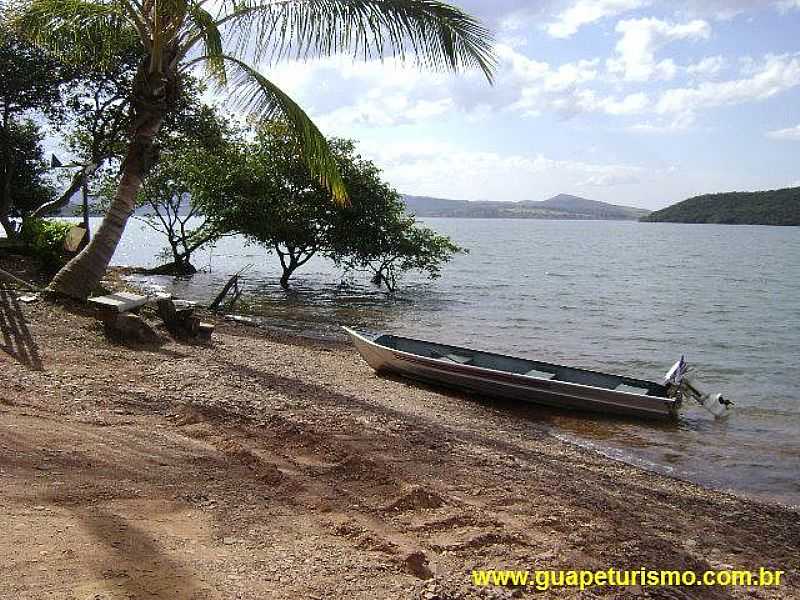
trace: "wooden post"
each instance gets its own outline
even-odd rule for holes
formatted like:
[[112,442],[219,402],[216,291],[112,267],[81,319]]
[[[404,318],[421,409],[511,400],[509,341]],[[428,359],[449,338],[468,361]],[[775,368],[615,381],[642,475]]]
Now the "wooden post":
[[238,273],[233,275],[223,288],[222,290],[208,308],[211,310],[218,310],[221,304],[225,298],[228,294],[232,287],[236,286],[238,292],[238,281],[240,274]]
[[82,183],[82,194],[83,216],[83,224],[86,231],[85,235],[80,245],[80,249],[83,249],[89,243],[90,239],[89,209],[88,198],[88,184],[86,176],[84,172]]

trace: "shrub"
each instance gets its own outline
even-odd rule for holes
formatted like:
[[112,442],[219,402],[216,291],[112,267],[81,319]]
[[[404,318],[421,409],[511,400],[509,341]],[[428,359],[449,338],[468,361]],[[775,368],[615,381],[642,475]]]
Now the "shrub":
[[34,257],[40,261],[42,268],[48,271],[58,271],[66,262],[68,257],[64,249],[64,244],[68,233],[73,226],[72,223],[57,220],[35,219],[31,218],[24,221],[21,231],[21,238],[28,247]]

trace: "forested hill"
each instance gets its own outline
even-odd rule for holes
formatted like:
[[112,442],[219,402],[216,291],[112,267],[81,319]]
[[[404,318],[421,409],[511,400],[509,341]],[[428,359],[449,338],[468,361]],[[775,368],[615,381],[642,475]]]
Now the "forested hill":
[[703,195],[691,198],[643,217],[641,221],[658,222],[774,225],[800,225],[800,187],[755,192],[735,192]]
[[419,196],[405,195],[404,199],[408,212],[420,217],[492,218],[553,219],[614,220],[637,220],[644,215],[649,214],[647,210],[591,200],[567,194],[560,194],[542,202],[529,200],[516,202],[492,201],[475,201],[457,200]]

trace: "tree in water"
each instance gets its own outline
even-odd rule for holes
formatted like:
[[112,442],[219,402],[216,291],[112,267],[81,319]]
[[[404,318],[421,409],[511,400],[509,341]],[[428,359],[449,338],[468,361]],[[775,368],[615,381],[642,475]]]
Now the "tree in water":
[[[197,172],[196,181],[205,181],[193,190],[193,198],[204,214],[214,222],[219,230],[241,234],[250,242],[264,246],[278,257],[282,268],[280,286],[288,290],[293,273],[316,255],[329,247],[328,234],[338,207],[332,203],[328,191],[310,172],[302,155],[302,150],[289,126],[282,121],[259,126],[254,142],[248,143],[242,142],[238,148],[229,147],[224,160],[226,173],[219,173],[219,157],[211,157],[206,161],[193,161]],[[329,144],[335,157],[339,154],[338,141]],[[352,204],[356,199],[351,194],[349,200]]]
[[431,278],[438,277],[442,265],[461,249],[447,238],[419,225],[404,212],[404,205],[398,193],[381,179],[381,173],[374,163],[358,155],[353,140],[331,139],[329,144],[349,193],[350,202],[345,206],[336,206],[329,201],[325,188],[312,176],[303,160],[297,143],[286,123],[271,123],[260,128],[254,142],[242,144],[236,156],[226,156],[227,175],[213,178],[219,184],[206,186],[194,197],[205,214],[212,217],[220,230],[243,234],[249,241],[265,247],[277,254],[281,267],[280,286],[288,290],[294,273],[315,256],[325,256],[346,269],[371,272],[375,283],[393,292],[401,275],[410,270],[421,271]]
[[[183,86],[185,110],[181,114],[181,118],[167,121],[159,134],[160,161],[149,172],[137,196],[137,219],[167,239],[166,255],[173,259],[151,271],[156,273],[182,275],[191,275],[197,271],[191,260],[194,252],[227,234],[217,227],[213,219],[198,209],[198,203],[191,201],[195,197],[203,197],[209,187],[214,190],[218,181],[225,178],[228,167],[226,158],[240,143],[239,132],[212,107],[202,104],[199,99],[203,89],[193,84]],[[99,194],[105,203],[110,203],[114,194],[114,179],[108,177]]]
[[[330,237],[334,242],[328,253],[329,257],[347,272],[367,272],[374,285],[385,288],[389,293],[394,293],[400,280],[408,273],[414,271],[422,274],[429,279],[436,279],[440,276],[442,267],[456,255],[468,252],[449,238],[419,224],[414,217],[407,214],[405,205],[400,195],[380,179],[380,171],[371,162],[360,159],[343,167],[346,182],[353,181],[353,193],[370,200],[343,209],[336,225],[337,231]],[[347,166],[356,166],[356,172],[363,174],[354,180],[347,178],[353,171]]]
[[324,137],[298,104],[245,60],[268,64],[287,57],[331,56],[352,50],[354,57],[395,55],[403,60],[412,54],[420,64],[443,69],[480,68],[491,81],[494,64],[491,35],[479,22],[461,10],[437,0],[333,0],[325,2],[254,0],[220,2],[215,15],[207,10],[204,0],[175,0],[171,2],[134,2],[130,0],[34,0],[19,5],[11,20],[16,31],[72,64],[106,61],[123,38],[134,39],[141,45],[141,57],[129,96],[130,127],[117,190],[101,226],[87,247],[58,273],[47,289],[52,293],[84,299],[102,278],[125,228],[146,173],[158,159],[154,141],[165,117],[174,113],[181,75],[202,65],[220,90],[233,90],[241,107],[260,117],[280,115],[290,125],[309,169],[341,203],[347,200],[346,190]]

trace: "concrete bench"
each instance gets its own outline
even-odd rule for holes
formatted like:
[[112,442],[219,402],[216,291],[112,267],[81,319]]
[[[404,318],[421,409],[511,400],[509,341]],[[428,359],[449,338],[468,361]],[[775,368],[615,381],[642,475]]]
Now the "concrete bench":
[[144,296],[127,292],[119,292],[110,295],[95,297],[89,299],[89,304],[105,312],[122,313],[133,311],[145,305],[156,301],[159,298],[151,296]]
[[[136,311],[143,306],[150,304],[157,304],[158,313],[167,329],[174,335],[179,337],[209,339],[214,330],[214,325],[202,322],[193,314],[198,303],[184,300],[175,300],[169,295],[163,293],[151,296],[147,296],[126,292],[119,292],[113,294],[91,298],[88,303],[98,310],[99,318],[105,322],[108,327],[122,333],[136,328],[133,319],[142,320],[137,316],[127,314]],[[136,337],[145,337],[137,333]]]

